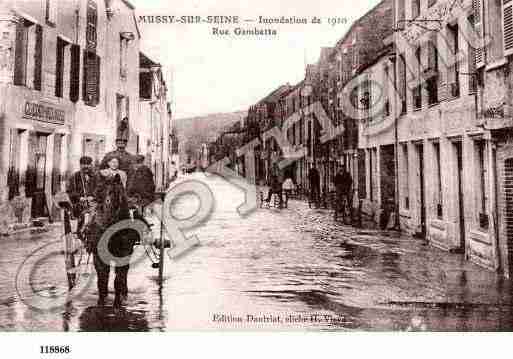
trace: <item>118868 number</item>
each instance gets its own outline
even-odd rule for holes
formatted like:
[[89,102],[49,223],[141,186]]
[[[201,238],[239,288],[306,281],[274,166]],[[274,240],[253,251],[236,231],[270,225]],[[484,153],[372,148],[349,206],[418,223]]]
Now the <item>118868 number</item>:
[[72,351],[69,345],[63,345],[59,346],[55,345],[56,346],[52,345],[48,346],[40,346],[40,354],[68,354]]

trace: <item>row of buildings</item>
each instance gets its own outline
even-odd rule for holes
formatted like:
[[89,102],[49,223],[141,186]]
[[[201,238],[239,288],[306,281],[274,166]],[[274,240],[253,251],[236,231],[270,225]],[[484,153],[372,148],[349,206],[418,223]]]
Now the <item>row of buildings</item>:
[[[432,245],[462,256],[490,270],[498,271],[511,278],[513,272],[513,60],[513,2],[490,0],[384,0],[356,21],[341,39],[332,47],[322,49],[318,62],[307,66],[304,80],[295,85],[285,84],[250,108],[245,123],[230,136],[224,136],[210,146],[211,162],[227,155],[244,174],[244,157],[238,157],[234,149],[258,137],[260,146],[255,149],[256,181],[265,181],[284,157],[283,147],[274,137],[268,136],[270,128],[276,127],[285,135],[291,148],[304,150],[304,155],[285,169],[301,187],[308,188],[307,174],[312,165],[320,170],[322,192],[333,190],[333,177],[341,166],[347,167],[353,178],[356,198],[361,200],[363,212],[378,221],[385,209],[390,208],[398,228],[408,233],[423,237]],[[326,126],[326,117],[331,125]]]
[[64,189],[69,174],[78,169],[80,156],[89,155],[98,164],[106,152],[113,150],[117,136],[128,136],[128,152],[145,155],[155,175],[157,186],[166,186],[170,154],[176,147],[171,129],[172,110],[167,98],[168,91],[161,66],[140,51],[141,35],[136,19],[134,6],[125,0],[10,0],[1,4],[0,16],[0,201],[3,208],[13,203],[25,203],[29,214],[21,220],[57,215],[51,197]]

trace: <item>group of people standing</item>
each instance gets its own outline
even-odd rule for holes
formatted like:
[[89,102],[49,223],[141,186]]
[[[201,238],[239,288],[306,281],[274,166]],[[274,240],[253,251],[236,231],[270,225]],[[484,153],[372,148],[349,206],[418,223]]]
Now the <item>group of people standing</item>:
[[[268,195],[265,201],[270,204],[273,195],[278,196],[279,202],[279,208],[287,207],[289,198],[296,187],[290,175],[286,177],[285,181],[282,181],[282,178],[278,175],[272,174],[270,178]],[[283,194],[285,194],[285,199],[284,201]]]
[[[123,139],[116,139],[116,150],[107,153],[100,163],[99,168],[94,168],[92,157],[84,156],[80,158],[80,170],[72,175],[67,186],[67,190],[72,206],[73,216],[78,219],[78,230],[79,236],[84,236],[84,232],[87,228],[87,214],[93,206],[104,203],[107,195],[106,187],[115,179],[118,184],[118,191],[121,201],[118,206],[122,205],[133,209],[141,216],[145,206],[154,201],[156,188],[153,174],[149,167],[144,164],[145,157],[141,155],[133,155],[126,151],[127,141]],[[98,254],[97,249],[94,245],[88,249],[94,256],[94,263],[98,278],[99,305],[104,305],[108,292],[108,283],[110,268],[110,263],[103,263]],[[126,299],[128,293],[127,282],[128,266],[116,266],[115,291],[114,306],[121,306]],[[132,254],[135,240],[126,234],[115,235],[109,244],[112,254],[120,257],[124,257]]]
[[[333,183],[335,187],[336,195],[336,200],[338,205],[347,206],[351,207],[352,199],[352,191],[353,181],[351,175],[347,170],[344,165],[337,173],[333,179]],[[320,175],[318,170],[314,167],[312,167],[309,172],[308,177],[310,188],[310,200],[315,203],[319,203],[321,195],[320,188]]]
[[[268,183],[269,188],[268,195],[265,201],[269,203],[274,195],[278,196],[281,209],[284,203],[286,204],[292,193],[297,188],[294,182],[291,175],[286,176],[285,181],[282,181],[281,176],[276,174],[272,174]],[[337,200],[339,203],[347,206],[351,206],[352,190],[352,186],[353,182],[350,174],[344,166],[336,175],[333,182],[336,190]],[[308,172],[309,194],[310,200],[315,203],[319,203],[321,195],[320,190],[320,175],[318,170],[313,165]],[[285,200],[284,202],[283,195],[285,194]]]

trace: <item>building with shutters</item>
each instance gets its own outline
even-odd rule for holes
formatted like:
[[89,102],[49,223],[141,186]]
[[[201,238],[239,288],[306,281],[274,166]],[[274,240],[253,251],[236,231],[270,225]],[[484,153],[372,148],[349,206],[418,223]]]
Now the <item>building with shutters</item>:
[[72,63],[80,70],[75,73],[75,80],[71,83],[77,83],[78,98],[76,102],[76,112],[73,130],[73,149],[71,162],[72,168],[76,168],[80,156],[84,154],[89,155],[98,163],[105,153],[113,149],[116,137],[129,135],[127,150],[132,153],[137,153],[137,143],[136,124],[139,120],[139,45],[141,37],[135,18],[135,9],[129,2],[120,0],[114,1],[82,0],[75,3],[79,13],[76,25],[78,37],[75,45],[80,53]]
[[[475,69],[477,82],[478,125],[482,130],[483,134],[481,138],[475,138],[469,160],[473,167],[473,178],[467,180],[472,181],[474,206],[464,215],[468,220],[470,241],[469,248],[469,256],[477,261],[488,258],[493,258],[490,264],[511,279],[513,275],[513,111],[513,95],[512,91],[513,77],[513,1],[509,0],[498,1],[484,0],[472,0],[474,30],[478,35],[479,45],[475,52]],[[485,256],[479,256],[483,251]]]
[[[513,24],[511,1],[479,0],[438,1],[395,0],[395,24],[394,47],[397,99],[397,139],[395,145],[397,151],[398,181],[396,192],[399,203],[401,227],[406,231],[424,236],[434,246],[459,253],[466,258],[487,268],[500,271],[509,277],[512,272],[513,240],[508,225],[513,209],[510,187],[512,177],[510,172],[513,155],[511,139],[512,128],[511,99],[511,64],[508,56],[513,52],[512,34]],[[381,148],[379,144],[376,149],[379,164]]]
[[139,117],[138,121],[134,122],[134,129],[136,133],[136,142],[137,146],[136,151],[146,156],[146,163],[150,166],[155,177],[155,181],[157,188],[165,188],[169,179],[169,167],[171,162],[172,152],[171,124],[172,114],[170,105],[167,101],[167,96],[168,90],[163,76],[161,64],[155,62],[143,53],[140,53],[139,70],[140,87],[139,98]]
[[[495,267],[494,245],[495,241],[489,225],[478,219],[486,212],[478,203],[485,203],[490,194],[485,184],[473,182],[476,178],[481,178],[487,165],[488,134],[479,125],[477,117],[477,77],[469,74],[474,73],[474,49],[466,39],[466,26],[472,21],[472,10],[463,15],[458,11],[465,2],[460,1],[442,1],[396,0],[395,27],[398,31],[395,35],[396,88],[400,99],[397,105],[397,166],[399,175],[397,194],[401,228],[424,237],[433,245],[442,249],[458,252],[490,268]],[[455,61],[457,53],[462,55],[460,61]],[[478,199],[478,191],[483,191]]]
[[351,105],[358,109],[358,115],[353,117],[357,127],[357,145],[352,152],[352,158],[348,159],[349,169],[353,176],[355,193],[362,202],[362,211],[377,223],[384,227],[393,217],[396,212],[397,199],[396,144],[396,124],[395,117],[397,105],[393,95],[394,89],[395,59],[392,45],[383,45],[376,55],[369,63],[362,65],[359,69],[358,81],[349,86],[352,94]]
[[[391,64],[389,57],[393,53],[392,46],[386,40],[393,34],[393,0],[383,0],[356,21],[341,39],[336,43],[330,57],[334,74],[328,92],[328,107],[337,126],[342,126],[345,131],[328,146],[331,157],[339,158],[334,173],[338,170],[338,164],[344,165],[353,178],[353,194],[356,199],[361,200],[363,213],[379,223],[385,205],[395,200],[394,141],[383,128],[383,122],[389,123],[393,113],[386,86],[374,86],[378,83],[382,85],[385,74],[393,74],[393,61]],[[381,149],[383,159],[381,167],[377,168],[377,146],[387,145]],[[380,105],[379,111],[371,111],[372,105]],[[388,86],[393,89],[393,83]]]
[[30,217],[47,217],[52,210],[51,194],[63,190],[64,175],[69,168],[76,105],[73,99],[73,91],[70,85],[71,71],[71,46],[66,46],[75,43],[74,9],[63,3],[59,11],[57,1],[36,1],[16,2],[12,1],[0,10],[0,89],[0,144],[1,148],[0,169],[0,190],[2,203],[20,195],[26,197],[30,210],[29,216],[22,219],[26,222]]
[[[139,50],[140,34],[136,23],[134,7],[126,0],[11,0],[3,3],[0,12],[0,146],[0,202],[5,203],[20,196],[29,203],[31,218],[56,216],[51,199],[53,194],[65,189],[66,176],[79,168],[79,157],[89,155],[98,163],[106,152],[114,149],[115,138],[120,134],[128,134],[128,150],[134,153],[139,152],[138,131],[145,131],[140,125],[140,81]],[[162,110],[163,118],[169,118],[165,102]]]

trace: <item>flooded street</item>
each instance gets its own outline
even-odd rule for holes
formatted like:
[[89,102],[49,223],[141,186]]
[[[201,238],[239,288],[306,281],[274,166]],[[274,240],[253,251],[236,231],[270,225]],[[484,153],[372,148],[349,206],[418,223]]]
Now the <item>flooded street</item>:
[[[243,200],[243,193],[221,179],[194,174],[192,178],[206,182],[214,194],[216,207],[212,216],[203,226],[189,233],[197,235],[201,245],[177,261],[166,261],[164,286],[160,292],[156,278],[158,273],[147,258],[129,272],[129,298],[126,310],[114,311],[112,307],[113,293],[109,296],[108,307],[101,309],[96,307],[97,293],[95,284],[64,307],[51,312],[39,312],[27,306],[17,292],[16,273],[27,256],[36,249],[59,239],[62,231],[59,225],[51,233],[0,238],[0,330],[79,331],[131,331],[210,330],[394,330],[513,330],[513,313],[511,283],[488,271],[465,261],[462,255],[446,253],[430,247],[423,241],[395,233],[354,228],[333,222],[331,211],[311,209],[303,201],[292,201],[287,210],[260,209],[246,218],[241,218],[236,210]],[[32,295],[57,295],[65,285],[63,256],[56,255],[40,259],[32,273]],[[193,210],[198,201],[188,200],[176,205],[184,210]],[[144,248],[137,247],[136,252],[143,255]]]

